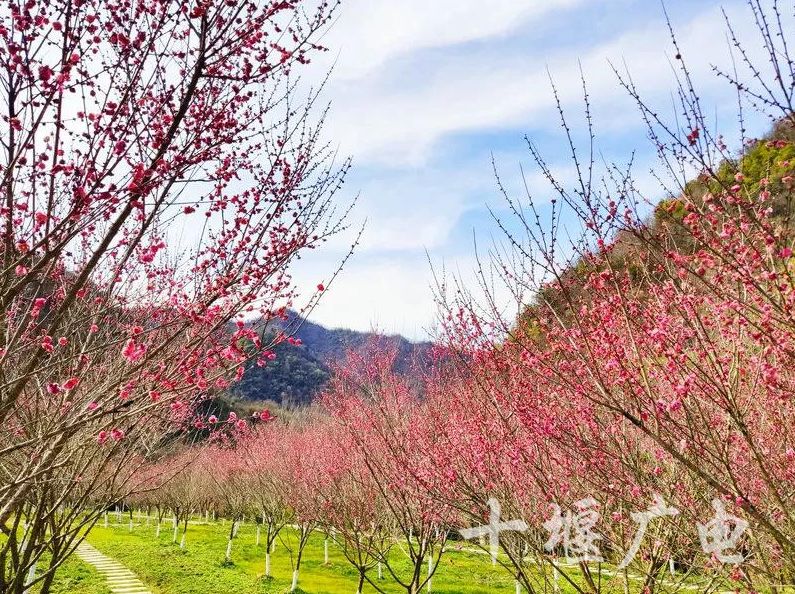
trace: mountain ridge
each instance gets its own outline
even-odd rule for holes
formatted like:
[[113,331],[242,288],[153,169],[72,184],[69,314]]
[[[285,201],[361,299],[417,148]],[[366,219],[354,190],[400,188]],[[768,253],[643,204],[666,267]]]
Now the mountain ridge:
[[297,340],[295,344],[284,340],[274,348],[276,358],[260,368],[255,361],[248,362],[243,378],[230,387],[230,396],[247,401],[272,401],[286,407],[307,405],[324,389],[331,377],[333,366],[343,361],[349,352],[365,348],[376,339],[397,351],[396,366],[397,371],[407,371],[412,361],[418,358],[422,360],[428,357],[432,343],[427,341],[414,342],[398,334],[385,335],[374,332],[366,332],[342,328],[329,328],[301,317],[295,311],[288,311],[287,319],[271,322],[270,331],[274,333],[291,329],[291,336]]

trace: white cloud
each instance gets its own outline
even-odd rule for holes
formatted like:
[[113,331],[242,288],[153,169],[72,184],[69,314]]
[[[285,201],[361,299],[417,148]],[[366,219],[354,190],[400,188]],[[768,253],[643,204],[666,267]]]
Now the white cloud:
[[361,249],[368,251],[435,250],[446,243],[452,230],[466,211],[474,205],[481,206],[484,193],[494,191],[488,163],[484,161],[475,165],[468,163],[467,169],[440,166],[433,168],[391,171],[379,171],[368,176],[361,187],[362,209],[367,211],[368,223],[362,241]]
[[[329,90],[334,103],[329,122],[330,137],[355,159],[356,168],[351,185],[362,192],[357,215],[370,220],[360,249],[311,318],[326,325],[397,332],[420,339],[437,314],[429,287],[431,276],[424,250],[428,249],[435,263],[442,258],[468,278],[475,265],[469,244],[462,245],[462,220],[472,220],[474,207],[499,200],[487,158],[488,142],[475,135],[483,132],[500,139],[497,160],[510,191],[516,196],[522,189],[515,163],[527,159],[519,137],[524,131],[558,135],[558,122],[545,68],[550,68],[575,128],[581,130],[579,59],[585,72],[596,116],[597,132],[617,154],[645,144],[636,108],[619,86],[607,62],[626,63],[643,95],[671,114],[670,93],[673,87],[670,41],[658,10],[651,19],[635,20],[620,35],[591,47],[572,49],[572,45],[534,48],[533,29],[526,24],[577,4],[578,0],[534,2],[463,0],[350,0],[327,44],[342,50]],[[723,24],[716,5],[688,9],[688,21],[675,23],[684,54],[708,103],[716,101],[719,82],[710,71],[711,62],[726,63],[727,55]],[[333,268],[328,259],[304,265],[295,280],[311,288]],[[661,191],[649,171],[651,152],[638,157],[644,163],[635,168],[642,188],[653,200]],[[728,0],[730,12],[742,35],[753,27],[736,0]],[[529,182],[535,198],[543,200],[546,187],[535,171],[529,170]],[[553,152],[554,164],[565,180],[571,166]],[[470,137],[478,145],[461,148]]]
[[324,43],[341,53],[334,77],[338,80],[361,79],[396,57],[425,49],[449,46],[506,34],[529,21],[540,18],[552,12],[572,7],[585,0],[533,0],[527,1],[505,0],[406,0],[347,0],[343,5],[338,19]]
[[[390,78],[388,68],[379,75],[348,79],[334,75],[331,91],[334,104],[329,130],[343,150],[354,155],[358,162],[372,162],[387,166],[415,166],[428,160],[436,143],[445,136],[465,132],[500,129],[516,126],[543,127],[557,125],[547,73],[548,66],[565,100],[580,100],[579,60],[582,64],[594,102],[602,106],[615,125],[621,126],[630,104],[609,66],[608,59],[621,66],[624,59],[639,86],[651,95],[671,90],[670,42],[660,17],[611,41],[582,53],[561,48],[543,49],[532,54],[522,48],[512,47],[509,55],[463,49],[429,70],[420,68],[411,78],[398,68],[398,80]],[[716,7],[712,7],[678,28],[685,53],[706,86],[713,86],[718,82],[709,71],[710,62],[726,63],[727,48],[724,42],[724,27]],[[386,44],[379,60],[397,52],[398,43],[411,43],[411,30]],[[437,10],[428,10],[422,26],[437,27],[442,10]],[[747,19],[737,18],[741,30],[748,25]],[[403,3],[395,3],[392,10],[402,9]],[[460,14],[473,13],[470,7]],[[638,119],[631,113],[633,125]]]
[[[332,328],[342,327],[366,331],[374,330],[385,333],[399,333],[411,339],[422,339],[426,337],[425,331],[433,322],[435,313],[429,285],[431,279],[429,266],[421,254],[413,254],[409,257],[397,258],[388,255],[374,258],[354,257],[345,268],[341,277],[332,285],[310,316],[312,320]],[[296,271],[295,279],[299,287],[312,287],[318,280],[311,270]]]

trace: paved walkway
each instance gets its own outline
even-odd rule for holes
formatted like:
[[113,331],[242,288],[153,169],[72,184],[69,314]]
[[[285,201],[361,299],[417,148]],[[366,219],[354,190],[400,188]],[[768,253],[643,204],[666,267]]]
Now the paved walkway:
[[101,553],[88,543],[84,542],[78,546],[77,553],[81,559],[95,567],[106,579],[111,591],[117,594],[151,594],[150,590],[140,581],[134,573],[115,560]]

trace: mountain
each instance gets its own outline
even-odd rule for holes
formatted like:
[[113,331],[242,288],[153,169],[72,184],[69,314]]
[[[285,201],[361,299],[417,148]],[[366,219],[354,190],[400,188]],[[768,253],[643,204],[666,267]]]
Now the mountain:
[[285,406],[298,406],[307,404],[322,391],[331,377],[333,365],[344,360],[349,351],[363,349],[376,338],[397,350],[396,367],[398,371],[406,371],[414,359],[424,360],[429,354],[431,343],[427,342],[414,343],[399,335],[386,336],[346,329],[330,329],[307,320],[300,321],[292,311],[286,321],[270,325],[273,331],[299,328],[291,333],[300,343],[283,342],[275,347],[276,359],[261,368],[253,361],[249,363],[242,379],[229,389],[233,397],[244,400],[270,400]]

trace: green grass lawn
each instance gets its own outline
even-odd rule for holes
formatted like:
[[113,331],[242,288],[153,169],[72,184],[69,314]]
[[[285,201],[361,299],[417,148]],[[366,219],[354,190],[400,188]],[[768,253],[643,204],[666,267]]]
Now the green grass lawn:
[[[264,579],[264,546],[255,546],[255,526],[247,523],[241,527],[233,546],[231,565],[224,564],[224,557],[229,527],[228,523],[190,524],[185,551],[171,542],[170,524],[166,523],[158,540],[153,526],[137,525],[131,534],[125,524],[105,528],[100,525],[93,529],[88,539],[97,549],[121,562],[134,572],[157,594],[205,594],[213,592],[228,592],[238,594],[282,593],[289,589],[292,572],[289,554],[284,545],[279,543],[272,557],[272,580]],[[514,594],[513,576],[500,567],[493,568],[487,555],[456,550],[454,542],[443,557],[433,581],[433,592],[440,594]],[[334,544],[330,542],[330,563],[324,566],[323,538],[320,533],[311,537],[304,554],[299,583],[301,591],[313,594],[354,594],[357,582],[356,573]],[[55,592],[72,592],[76,594],[100,594],[93,574],[77,558],[69,562],[69,568],[56,578],[59,589]],[[384,588],[389,592],[402,592],[384,570]],[[376,591],[366,583],[364,592],[371,593]]]
[[[89,535],[88,541],[105,554],[118,560],[138,576],[154,594],[207,594],[221,592],[240,594],[279,594],[289,591],[292,569],[289,550],[280,542],[272,556],[272,579],[264,579],[264,545],[256,545],[255,525],[248,523],[240,527],[232,549],[232,563],[225,563],[224,559],[230,522],[193,523],[189,526],[185,550],[172,543],[171,523],[165,522],[159,539],[155,537],[155,527],[137,522],[130,533],[126,520],[106,528],[99,524]],[[514,594],[514,579],[507,569],[492,566],[488,555],[472,551],[473,543],[464,543],[468,550],[459,550],[461,543],[450,542],[433,579],[433,594]],[[299,582],[299,591],[311,594],[354,594],[358,576],[333,542],[329,541],[329,564],[324,564],[323,534],[312,534],[304,553]],[[74,556],[59,570],[52,590],[52,594],[110,594],[101,574]],[[601,583],[602,592],[623,592],[622,583],[609,566],[604,566]],[[394,565],[403,569],[402,576],[408,573],[409,563],[398,546],[393,551]],[[390,594],[403,592],[384,569],[384,580],[378,583]],[[561,577],[559,584],[561,594],[574,594],[576,590]],[[582,583],[582,576],[575,570],[567,572]],[[377,590],[365,583],[364,593],[371,594]],[[294,541],[294,532],[285,528],[285,534]],[[632,576],[633,586],[641,579],[637,576]]]
[[73,555],[65,561],[58,571],[55,579],[50,590],[50,594],[69,594],[73,593],[86,594],[111,594],[111,591],[106,584],[105,579],[96,569],[80,560],[77,556]]

